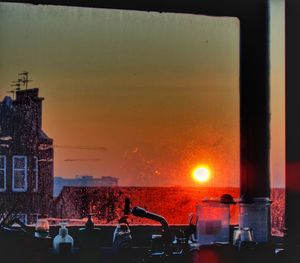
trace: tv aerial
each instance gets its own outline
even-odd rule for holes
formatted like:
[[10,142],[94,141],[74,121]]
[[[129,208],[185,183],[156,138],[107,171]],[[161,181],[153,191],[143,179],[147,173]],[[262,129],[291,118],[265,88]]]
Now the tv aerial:
[[7,93],[12,93],[14,99],[15,95],[15,92],[20,90],[22,88],[20,88],[22,80],[23,79],[19,79],[16,81],[12,81],[13,84],[9,85],[17,88],[7,91]]
[[29,79],[28,78],[28,74],[30,74],[26,71],[24,71],[18,74],[18,75],[23,77],[20,79],[18,79],[18,81],[20,80],[21,83],[22,81],[23,86],[25,86],[26,91],[28,87],[28,82],[34,81]]
[[30,82],[34,80],[30,80],[28,77],[29,74],[28,71],[24,71],[18,74],[18,76],[20,76],[16,81],[12,81],[12,84],[9,86],[13,86],[16,87],[15,89],[7,91],[8,93],[12,93],[13,94],[13,98],[15,97],[15,93],[20,90],[21,90],[21,87],[26,89],[27,91],[28,86],[28,82]]

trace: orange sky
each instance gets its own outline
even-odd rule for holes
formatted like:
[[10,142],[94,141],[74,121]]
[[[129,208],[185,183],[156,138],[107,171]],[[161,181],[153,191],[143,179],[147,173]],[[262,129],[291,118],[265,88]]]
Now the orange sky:
[[[71,177],[80,174],[88,174],[96,177],[109,175],[119,177],[121,185],[193,185],[189,170],[199,163],[205,163],[212,166],[212,179],[207,185],[214,186],[239,185],[239,49],[239,24],[236,18],[218,18],[203,16],[97,9],[42,6],[32,6],[0,3],[0,31],[1,35],[0,50],[1,58],[0,77],[1,81],[0,96],[4,97],[11,81],[17,77],[17,73],[23,70],[28,70],[35,86],[40,87],[40,93],[44,98],[43,127],[47,134],[54,139],[54,145],[107,147],[107,151],[69,149],[55,148],[55,176]],[[276,76],[271,80],[278,85],[282,79],[282,63],[277,63],[274,69]],[[273,153],[273,164],[277,171],[282,171],[282,156]],[[278,143],[274,148],[278,152],[282,152],[282,144]],[[276,175],[275,184],[281,184],[283,180]],[[282,133],[277,131],[276,138],[282,138]],[[278,35],[280,24],[275,28]],[[281,105],[280,99],[276,104]]]

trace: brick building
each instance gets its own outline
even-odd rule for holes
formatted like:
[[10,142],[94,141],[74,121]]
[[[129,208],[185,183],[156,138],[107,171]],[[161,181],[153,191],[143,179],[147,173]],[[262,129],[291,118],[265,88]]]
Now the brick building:
[[53,140],[46,135],[42,129],[42,106],[43,98],[39,97],[39,88],[16,90],[16,99],[6,96],[0,104],[0,200],[7,204],[13,205],[16,204],[16,213],[20,214],[21,218],[28,223],[33,222],[37,214],[47,213],[48,215],[53,196]]

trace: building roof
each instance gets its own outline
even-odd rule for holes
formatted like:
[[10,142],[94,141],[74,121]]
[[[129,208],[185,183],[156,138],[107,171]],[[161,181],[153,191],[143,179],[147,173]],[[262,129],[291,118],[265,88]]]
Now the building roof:
[[12,98],[8,96],[5,96],[3,100],[0,104],[2,105],[9,106],[7,107],[12,106],[13,102]]

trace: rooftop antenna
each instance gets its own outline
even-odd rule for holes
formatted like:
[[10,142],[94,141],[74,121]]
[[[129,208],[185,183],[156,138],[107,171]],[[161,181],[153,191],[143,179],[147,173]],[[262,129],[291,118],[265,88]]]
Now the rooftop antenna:
[[15,94],[15,90],[10,90],[8,91],[7,92],[7,93],[11,93],[14,100]]
[[[12,93],[13,100],[15,97],[15,92],[21,89],[18,87],[12,90],[7,91],[7,93]],[[10,85],[13,86],[17,86],[15,85]]]
[[22,71],[24,72],[17,74],[22,76],[22,79],[20,79],[23,85],[24,86],[25,86],[26,91],[28,87],[28,82],[29,82],[33,81],[28,79],[28,74],[30,74],[26,71]]
[[15,89],[7,91],[8,93],[12,93],[13,99],[15,98],[15,92],[19,90],[20,90],[20,86],[22,81],[22,79],[18,79],[17,81],[12,81],[12,83],[15,83],[10,85],[11,86],[17,87]]

